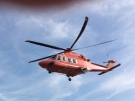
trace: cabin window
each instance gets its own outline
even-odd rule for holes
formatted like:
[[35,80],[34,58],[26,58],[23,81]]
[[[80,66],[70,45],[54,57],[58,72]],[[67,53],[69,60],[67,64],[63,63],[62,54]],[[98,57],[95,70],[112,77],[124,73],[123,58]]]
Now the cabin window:
[[75,59],[73,59],[73,63],[77,63],[77,60]]
[[58,55],[58,56],[57,60],[61,60],[61,56]]
[[66,57],[63,57],[63,61],[66,61]]
[[56,57],[58,56],[55,55],[51,57],[52,60],[56,60]]
[[71,62],[72,62],[71,58],[68,58],[68,61]]

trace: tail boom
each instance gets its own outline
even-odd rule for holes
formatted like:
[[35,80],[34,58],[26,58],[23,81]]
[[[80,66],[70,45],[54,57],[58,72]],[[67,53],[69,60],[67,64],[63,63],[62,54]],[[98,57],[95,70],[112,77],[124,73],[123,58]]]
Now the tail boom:
[[91,63],[91,67],[92,66],[90,70],[90,71],[97,72],[102,72],[97,75],[101,75],[110,71],[111,71],[116,68],[120,66],[122,64],[119,63],[118,65],[114,66],[114,65],[116,61],[114,60],[110,60],[106,63],[109,63],[105,66],[99,64]]

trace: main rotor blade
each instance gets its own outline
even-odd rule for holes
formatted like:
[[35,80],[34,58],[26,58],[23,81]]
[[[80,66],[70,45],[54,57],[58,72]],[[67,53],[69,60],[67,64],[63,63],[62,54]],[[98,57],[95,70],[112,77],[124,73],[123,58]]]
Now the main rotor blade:
[[55,55],[64,53],[65,52],[61,52],[53,55],[48,56],[38,59],[30,61],[29,63],[39,61],[45,59],[46,59]]
[[73,49],[72,51],[78,50],[81,49],[87,48],[99,45],[108,43],[116,40],[115,38],[114,40],[112,40],[100,43],[89,46],[83,47],[84,48]]
[[86,26],[88,21],[88,17],[85,17],[85,20],[81,30],[78,36],[70,48],[70,50],[71,50],[80,37],[82,34]]
[[55,46],[47,44],[37,42],[35,41],[27,40],[24,42],[27,42],[38,45],[51,48],[59,50],[66,50],[66,49]]

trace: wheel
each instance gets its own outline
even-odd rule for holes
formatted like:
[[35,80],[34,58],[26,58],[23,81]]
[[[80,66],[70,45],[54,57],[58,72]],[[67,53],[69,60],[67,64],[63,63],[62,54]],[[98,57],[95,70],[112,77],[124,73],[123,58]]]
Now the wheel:
[[71,78],[70,78],[67,80],[71,81]]
[[49,71],[48,71],[49,74],[53,72]]

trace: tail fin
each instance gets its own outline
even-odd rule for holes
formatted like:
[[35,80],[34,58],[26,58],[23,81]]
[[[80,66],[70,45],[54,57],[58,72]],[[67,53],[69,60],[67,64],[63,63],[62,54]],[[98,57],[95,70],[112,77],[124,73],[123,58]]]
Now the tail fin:
[[106,64],[107,70],[100,73],[97,75],[101,75],[110,71],[111,71],[116,68],[120,66],[122,64],[119,63],[118,65],[114,66],[114,63],[117,61],[113,60],[109,60],[107,66]]
[[114,67],[114,65],[116,61],[114,60],[109,60],[107,66],[106,64],[107,69],[109,69],[113,67]]

